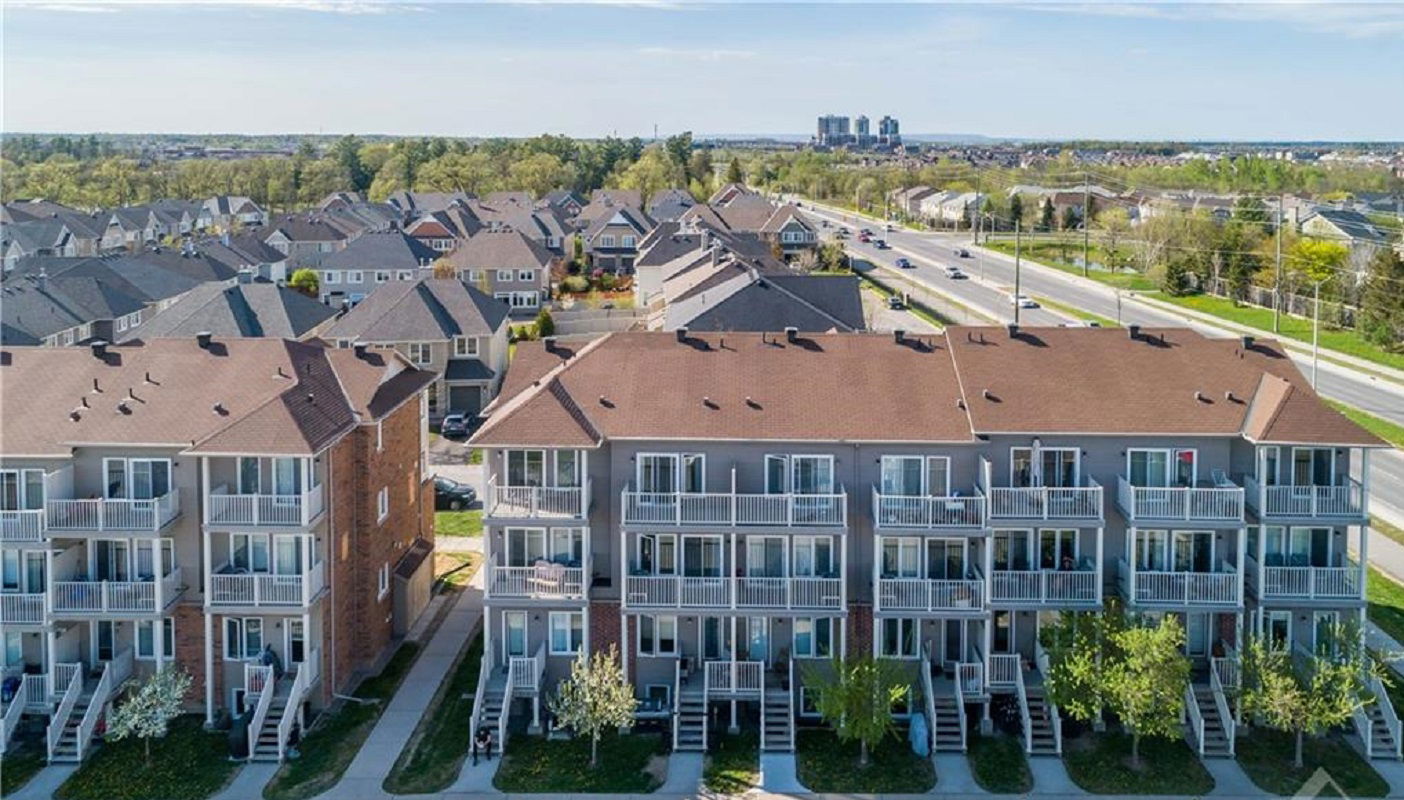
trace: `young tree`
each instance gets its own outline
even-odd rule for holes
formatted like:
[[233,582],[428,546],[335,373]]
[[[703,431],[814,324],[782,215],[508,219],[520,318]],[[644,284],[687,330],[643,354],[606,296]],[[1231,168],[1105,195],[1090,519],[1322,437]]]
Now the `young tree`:
[[1045,198],[1041,208],[1041,214],[1038,229],[1042,232],[1052,231],[1055,221],[1055,210],[1053,205],[1051,199]]
[[744,183],[745,177],[739,158],[733,156],[728,166],[725,179],[729,183]]
[[1286,648],[1277,648],[1261,637],[1250,638],[1243,650],[1241,704],[1243,712],[1258,719],[1267,727],[1293,734],[1295,738],[1294,767],[1303,767],[1303,741],[1306,734],[1317,736],[1331,728],[1345,724],[1362,705],[1368,695],[1364,677],[1377,668],[1365,648],[1357,626],[1335,625],[1324,648],[1308,657],[1297,654]]
[[892,706],[901,699],[908,689],[909,681],[901,664],[890,660],[880,660],[867,655],[844,661],[835,659],[828,670],[810,663],[804,664],[805,684],[817,688],[816,708],[823,719],[834,727],[840,740],[860,742],[859,766],[867,767],[870,750],[896,729],[892,716]]
[[144,745],[146,765],[151,765],[151,739],[165,737],[169,722],[181,713],[182,702],[192,683],[191,675],[171,667],[154,673],[143,682],[127,701],[116,707],[107,724],[106,737],[114,741],[130,737],[140,738]]
[[1113,599],[1102,613],[1063,613],[1056,625],[1040,631],[1040,641],[1049,656],[1049,673],[1044,679],[1051,701],[1072,718],[1088,723],[1099,722],[1105,703],[1101,670],[1112,635],[1124,626],[1124,615]]
[[1132,737],[1132,767],[1140,768],[1139,743],[1144,736],[1172,738],[1180,735],[1184,693],[1190,674],[1190,663],[1182,650],[1185,639],[1184,630],[1176,616],[1167,614],[1156,627],[1131,624],[1108,635],[1108,652],[1102,663],[1100,673],[1103,683],[1100,694],[1108,709],[1115,714]]
[[1362,294],[1359,327],[1361,333],[1370,341],[1383,347],[1398,348],[1404,339],[1404,260],[1393,248],[1385,247],[1378,250],[1371,264]]
[[543,338],[554,335],[555,331],[555,326],[553,318],[548,309],[542,307],[535,319],[535,324],[537,336]]
[[1095,216],[1095,227],[1099,232],[1105,265],[1109,270],[1118,271],[1123,265],[1123,256],[1119,248],[1121,244],[1130,234],[1132,228],[1127,210],[1119,207],[1112,207]]
[[560,684],[556,695],[549,700],[548,706],[562,724],[591,739],[591,756],[590,765],[593,769],[598,763],[598,741],[604,730],[613,727],[627,727],[633,724],[636,703],[633,686],[627,679],[620,663],[617,647],[612,644],[608,652],[597,652],[591,657],[582,651],[573,664],[570,677]]
[[1076,208],[1072,206],[1066,206],[1062,215],[1061,226],[1064,231],[1077,229],[1079,222],[1079,216]]
[[320,279],[317,271],[307,268],[301,268],[294,271],[288,280],[288,286],[311,297],[318,297]]
[[1022,196],[1016,193],[1011,196],[1009,200],[1009,224],[1012,229],[1014,222],[1022,222],[1024,213]]

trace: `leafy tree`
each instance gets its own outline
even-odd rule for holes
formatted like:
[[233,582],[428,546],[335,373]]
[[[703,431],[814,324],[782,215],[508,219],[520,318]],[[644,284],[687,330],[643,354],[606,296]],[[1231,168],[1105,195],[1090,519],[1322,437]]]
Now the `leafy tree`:
[[1016,193],[1009,198],[1009,215],[1011,228],[1015,222],[1022,222],[1024,213],[1022,196]]
[[840,740],[860,742],[859,766],[868,766],[870,750],[895,730],[891,707],[908,692],[909,682],[903,666],[898,662],[878,659],[865,655],[844,661],[835,658],[828,670],[811,663],[804,664],[805,685],[814,687],[817,693],[816,708],[823,719],[834,727]]
[[1312,283],[1330,281],[1344,264],[1349,254],[1348,248],[1339,242],[1303,237],[1294,243],[1287,255],[1293,270]]
[[617,647],[612,644],[608,652],[597,652],[591,656],[582,651],[573,664],[570,677],[559,685],[557,692],[548,702],[548,706],[562,724],[591,740],[591,767],[598,765],[598,741],[603,731],[612,727],[627,727],[633,724],[636,705],[633,686],[627,679],[620,663]]
[[681,184],[681,170],[660,147],[650,147],[618,177],[617,183],[620,188],[639,190],[642,201],[646,204],[651,196],[659,190]]
[[574,171],[554,155],[547,153],[537,153],[511,163],[507,170],[508,182],[512,187],[528,191],[535,197],[539,197],[557,188],[571,185],[574,181]]
[[374,173],[366,168],[361,159],[361,142],[356,136],[348,134],[340,139],[332,146],[330,154],[340,165],[350,186],[353,191],[363,192],[369,189]]
[[115,708],[109,719],[105,736],[114,741],[134,736],[143,741],[146,765],[151,765],[151,740],[166,736],[170,721],[180,715],[184,698],[192,684],[191,676],[184,671],[168,668],[157,671],[144,680],[128,700]]
[[1165,265],[1161,283],[1163,291],[1172,296],[1182,296],[1190,293],[1193,285],[1191,280],[1192,270],[1190,265],[1186,258],[1180,253],[1175,253],[1170,255]]
[[1132,228],[1128,211],[1120,206],[1107,209],[1096,216],[1094,224],[1099,234],[1105,265],[1109,270],[1117,271],[1124,266],[1123,256],[1119,248],[1122,242],[1130,235]]
[[727,183],[744,183],[745,177],[738,157],[733,157],[728,165],[725,179]]
[[1360,317],[1358,325],[1360,332],[1370,341],[1383,347],[1397,348],[1404,339],[1404,259],[1392,248],[1387,247],[1378,249],[1373,260],[1362,292]]
[[307,268],[301,268],[294,271],[288,280],[289,287],[315,298],[319,292],[319,274],[314,270]]
[[1063,613],[1056,625],[1040,630],[1040,641],[1049,655],[1049,673],[1044,680],[1052,702],[1071,717],[1089,723],[1100,720],[1105,701],[1102,692],[1104,687],[1101,670],[1113,634],[1124,626],[1125,618],[1119,607],[1111,599],[1104,613]]
[[692,150],[692,135],[690,131],[666,138],[663,147],[668,156],[682,172],[684,177],[684,183],[696,176],[688,172]]
[[1047,232],[1053,229],[1055,221],[1055,209],[1051,199],[1045,198],[1042,204],[1038,231]]
[[1079,222],[1079,218],[1076,207],[1068,206],[1064,208],[1061,221],[1061,228],[1064,230],[1075,230],[1078,226]]
[[694,192],[699,201],[706,200],[705,193],[714,180],[714,168],[710,152],[705,149],[700,149],[693,152],[688,161],[687,172],[690,180],[700,184],[702,192]]
[[832,241],[821,244],[818,250],[818,257],[820,268],[826,271],[847,271],[850,267],[849,260],[846,251],[841,243]]
[[1294,767],[1303,767],[1303,742],[1305,734],[1316,736],[1349,721],[1368,696],[1364,678],[1378,668],[1365,649],[1357,626],[1335,625],[1329,635],[1327,645],[1315,654],[1303,656],[1284,648],[1278,649],[1260,636],[1249,639],[1243,651],[1241,675],[1241,706],[1244,713],[1254,717],[1267,727],[1295,735]]
[[1107,634],[1108,650],[1101,666],[1102,685],[1098,693],[1108,709],[1116,715],[1132,737],[1132,766],[1140,768],[1139,743],[1144,736],[1174,738],[1180,735],[1184,690],[1190,676],[1190,662],[1182,651],[1186,635],[1176,615],[1168,614],[1154,627],[1131,624]]
[[539,312],[535,319],[536,335],[542,338],[553,336],[555,332],[555,326],[553,318],[549,310],[543,307]]

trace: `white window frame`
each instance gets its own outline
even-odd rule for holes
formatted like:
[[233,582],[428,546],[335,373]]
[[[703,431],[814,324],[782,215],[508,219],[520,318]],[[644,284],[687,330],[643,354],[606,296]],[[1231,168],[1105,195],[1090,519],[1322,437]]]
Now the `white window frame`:
[[396,276],[397,280],[402,281],[410,281],[414,279],[414,270],[398,270]]
[[535,270],[529,269],[518,269],[516,277],[519,282],[532,282],[535,278]]
[[374,273],[374,280],[376,284],[383,284],[389,282],[391,278],[391,272],[384,270],[376,270]]
[[[504,662],[513,657],[525,657],[530,649],[530,614],[523,610],[509,610],[503,612],[501,624],[502,628],[502,650]],[[519,618],[522,623],[522,653],[511,653],[510,621]]]
[[[636,625],[636,650],[639,657],[652,658],[669,658],[678,656],[680,647],[678,619],[677,615],[663,615],[638,615]],[[659,633],[665,621],[672,627],[672,647],[671,651],[662,650],[659,645],[662,639]],[[645,650],[643,631],[645,618],[651,620],[652,632],[652,640],[648,643],[649,649]]]
[[603,234],[599,237],[600,241],[599,247],[603,248],[611,248],[615,247],[615,236],[611,234]]
[[[904,660],[914,660],[919,658],[921,635],[921,619],[912,617],[880,617],[879,621],[878,642],[878,651],[880,657]],[[902,633],[905,628],[912,628],[911,638],[915,652],[907,653],[890,653],[885,650],[886,639],[885,630],[889,622],[895,622],[898,626],[897,630],[899,644],[903,638]]]
[[342,272],[337,270],[323,270],[323,279],[324,283],[335,283],[339,284],[343,282],[342,277]]
[[364,282],[364,272],[359,270],[346,271],[346,278],[345,282],[349,284],[359,284]]
[[[1033,459],[1035,448],[1026,446],[1010,447],[1009,464],[1009,474],[1010,486],[1018,487],[1016,468],[1016,455],[1025,451],[1029,452],[1031,468],[1030,487],[1041,487],[1047,485],[1043,471],[1042,458]],[[1080,486],[1082,482],[1081,468],[1082,456],[1080,449],[1075,447],[1045,447],[1036,449],[1040,456],[1046,452],[1070,452],[1074,454],[1073,486]]]
[[[792,622],[792,653],[795,658],[812,659],[827,659],[833,655],[835,646],[835,631],[832,617],[795,617]],[[802,623],[809,625],[809,646],[806,650],[800,647],[800,628]],[[819,630],[821,626],[827,628],[828,652],[819,652]]]
[[464,336],[459,336],[454,338],[454,352],[455,356],[464,357],[476,357],[479,353],[478,337]]
[[1200,461],[1198,452],[1196,448],[1157,448],[1137,447],[1127,449],[1124,467],[1127,483],[1131,482],[1132,471],[1131,467],[1133,455],[1143,453],[1160,453],[1166,456],[1166,468],[1165,483],[1161,486],[1150,485],[1146,488],[1172,488],[1180,485],[1176,482],[1178,472],[1178,464],[1182,453],[1191,453],[1193,468],[1189,484],[1192,488],[1197,482],[1199,474]]
[[636,237],[632,235],[622,235],[620,241],[620,246],[624,248],[634,248],[636,245]]
[[[232,617],[225,617],[225,622],[223,630],[223,657],[225,661],[238,662],[248,661],[259,656],[267,643],[264,637],[263,619],[259,617]],[[258,646],[252,653],[248,652],[249,634],[250,625],[257,623],[259,642]],[[237,636],[229,636],[231,626],[237,628]],[[238,646],[236,650],[231,650],[231,643]]]
[[496,272],[496,281],[501,282],[511,282],[514,278],[514,272],[510,269],[498,269]]
[[[154,644],[154,637],[151,641],[152,651],[146,654],[142,654],[141,641],[142,629],[154,629],[154,620],[136,620],[133,633],[133,640],[134,659],[144,661],[155,661]],[[163,629],[166,633],[166,640],[162,660],[164,662],[175,661],[175,652],[174,617],[167,616],[162,618]]]
[[432,363],[432,344],[428,342],[409,342],[407,345],[407,351],[410,361],[417,366],[424,366]]
[[[917,454],[911,455],[882,455],[880,461],[880,472],[879,479],[885,495],[900,496],[886,491],[886,478],[890,465],[895,465],[907,460],[922,460],[922,468],[920,480],[919,497],[950,497],[951,459],[947,456],[924,456]],[[936,463],[944,464],[944,486],[932,487],[930,478],[932,469]]]
[[389,507],[388,486],[381,488],[377,494],[377,503],[378,523],[383,523],[389,515]]
[[[551,611],[548,618],[548,651],[550,655],[569,656],[577,655],[583,646],[584,636],[584,617],[583,612],[573,611]],[[567,641],[567,648],[561,649],[557,647],[556,640],[559,625],[564,625],[564,631]],[[575,628],[573,623],[579,622],[579,638],[573,642]]]
[[384,562],[378,571],[377,576],[377,601],[382,601],[390,591],[390,566],[388,562]]

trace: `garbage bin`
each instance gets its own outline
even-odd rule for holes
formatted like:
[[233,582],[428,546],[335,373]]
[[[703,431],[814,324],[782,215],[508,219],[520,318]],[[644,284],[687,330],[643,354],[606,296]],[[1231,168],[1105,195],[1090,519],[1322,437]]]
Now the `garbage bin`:
[[248,738],[247,734],[252,716],[252,711],[234,717],[228,732],[228,744],[230,756],[235,759],[247,759],[249,755],[248,748]]

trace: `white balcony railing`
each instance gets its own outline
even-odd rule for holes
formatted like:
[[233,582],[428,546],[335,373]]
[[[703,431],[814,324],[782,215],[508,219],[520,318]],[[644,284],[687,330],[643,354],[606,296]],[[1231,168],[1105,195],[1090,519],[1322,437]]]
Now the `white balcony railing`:
[[820,494],[773,494],[640,492],[627,488],[622,493],[623,516],[625,524],[638,524],[718,526],[846,526],[847,495],[843,492]]
[[50,608],[54,614],[153,613],[161,610],[174,599],[181,585],[181,569],[177,568],[160,581],[160,602],[158,606],[158,582],[154,580],[138,581],[77,580],[52,582],[50,586]]
[[323,486],[319,485],[299,494],[230,494],[227,486],[220,486],[209,492],[206,504],[206,524],[248,526],[307,526],[323,512]]
[[301,573],[285,574],[257,573],[226,573],[227,566],[219,568],[209,579],[209,602],[214,605],[267,606],[307,606],[322,591],[325,581],[325,562],[318,562]]
[[1078,520],[1102,519],[1103,514],[1103,489],[1095,480],[1087,478],[1083,487],[993,487],[989,489],[989,519]]
[[819,577],[709,577],[644,575],[625,578],[625,605],[629,607],[687,608],[756,608],[838,610],[843,608],[842,579]]
[[44,512],[41,508],[31,510],[20,510],[0,511],[0,542],[36,542],[42,540],[44,527]]
[[882,527],[917,528],[925,529],[959,527],[980,527],[984,526],[986,498],[978,492],[971,496],[953,496],[943,497],[892,495],[883,494],[875,487],[872,494],[872,503],[875,526]]
[[1101,602],[1101,589],[1100,572],[1093,570],[1078,571],[1042,570],[1031,571],[995,570],[992,575],[990,595],[992,602],[1018,603],[1097,604]]
[[173,490],[160,497],[145,500],[111,499],[49,500],[46,504],[46,523],[49,530],[64,531],[135,531],[156,532],[180,514],[179,491]]
[[989,686],[994,687],[1006,688],[1014,686],[1022,671],[1021,657],[1017,654],[991,654],[988,659],[989,663]]
[[1347,477],[1343,484],[1331,486],[1261,486],[1253,476],[1246,476],[1244,481],[1248,505],[1261,518],[1285,517],[1312,518],[1346,517],[1355,518],[1364,516],[1367,512],[1366,497],[1363,487],[1359,482]]
[[44,621],[46,595],[42,593],[0,593],[0,623],[11,624],[38,624]]
[[515,518],[583,519],[588,515],[589,479],[585,481],[584,487],[504,486],[497,485],[495,477],[488,482],[485,503],[485,514],[490,517]]
[[763,687],[764,664],[759,661],[709,661],[705,663],[704,692],[708,695],[717,693],[730,694],[759,694]]
[[1222,560],[1215,572],[1144,570],[1132,568],[1125,559],[1118,559],[1118,578],[1123,591],[1134,603],[1173,605],[1236,605],[1242,602],[1240,574]]
[[977,574],[974,578],[962,579],[879,578],[877,611],[907,611],[928,612],[981,610],[984,605],[986,582]]
[[1363,576],[1360,564],[1347,558],[1344,566],[1337,567],[1295,566],[1261,566],[1250,556],[1247,560],[1247,575],[1250,586],[1259,598],[1325,600],[1351,600],[1360,598]]
[[500,567],[495,553],[487,562],[486,591],[488,598],[584,598],[584,568],[568,567],[554,563],[541,563],[533,566],[519,567]]
[[1242,487],[1231,486],[1209,487],[1140,487],[1131,485],[1124,477],[1118,477],[1118,504],[1130,521],[1147,520],[1176,520],[1204,522],[1241,522],[1244,514],[1244,491]]

